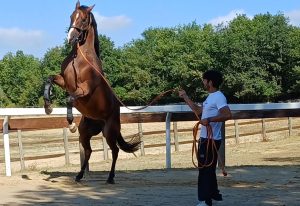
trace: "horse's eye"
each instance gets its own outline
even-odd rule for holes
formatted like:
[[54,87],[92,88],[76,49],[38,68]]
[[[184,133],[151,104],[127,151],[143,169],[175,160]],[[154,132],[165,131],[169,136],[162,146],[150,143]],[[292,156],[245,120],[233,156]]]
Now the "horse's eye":
[[88,19],[83,19],[82,22],[84,24],[86,24]]

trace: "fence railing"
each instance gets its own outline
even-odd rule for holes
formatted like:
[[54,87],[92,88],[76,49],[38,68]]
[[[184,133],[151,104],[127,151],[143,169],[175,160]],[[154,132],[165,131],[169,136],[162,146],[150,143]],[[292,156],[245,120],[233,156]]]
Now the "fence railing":
[[[51,117],[61,117],[59,121],[48,118],[48,122],[44,121],[43,122],[45,113],[43,108],[0,108],[0,128],[3,133],[3,142],[5,153],[6,176],[11,176],[10,160],[9,137],[9,130],[36,130],[57,128],[61,128],[68,124],[65,118],[66,114],[66,108],[55,108],[50,116]],[[145,109],[138,111],[132,111],[121,106],[121,123],[134,123],[157,122],[166,122],[166,168],[171,168],[171,130],[170,123],[180,121],[191,121],[196,120],[195,116],[187,105],[167,105],[163,106],[151,106]],[[272,103],[268,104],[233,104],[229,105],[233,115],[233,119],[250,119],[267,118],[290,117],[300,117],[300,103]],[[220,153],[221,158],[225,163],[225,144],[221,144]],[[75,108],[73,112],[75,116],[75,121],[79,121],[80,114]],[[225,131],[223,135],[223,141],[225,138]],[[135,109],[140,107],[131,107]],[[22,117],[20,120],[16,119]]]

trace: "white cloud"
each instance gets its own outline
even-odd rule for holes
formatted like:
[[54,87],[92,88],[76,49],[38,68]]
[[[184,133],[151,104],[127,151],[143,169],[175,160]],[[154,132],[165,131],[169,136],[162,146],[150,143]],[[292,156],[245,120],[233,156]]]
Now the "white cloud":
[[239,15],[246,14],[246,12],[242,9],[238,9],[240,10],[233,10],[228,14],[224,16],[220,16],[213,19],[208,22],[211,23],[213,25],[217,26],[219,24],[224,23],[222,24],[227,24],[237,16]]
[[110,17],[103,16],[96,12],[94,12],[94,15],[98,25],[98,30],[101,32],[107,32],[122,29],[120,28],[125,28],[131,25],[132,21],[129,17],[123,15]]
[[49,45],[46,39],[45,33],[39,30],[25,30],[15,27],[13,28],[0,28],[0,58],[1,58],[6,54],[9,52],[16,52],[17,50],[21,50],[26,53],[30,54],[34,54],[36,56],[41,57],[42,55],[45,51],[45,47]]
[[6,47],[21,49],[25,48],[36,47],[41,47],[44,37],[43,32],[38,30],[23,30],[19,28],[0,28],[0,37],[1,35],[0,41],[0,45],[3,50],[3,46]]
[[291,11],[285,13],[285,16],[289,17],[290,21],[291,24],[295,26],[300,26],[300,8],[299,10],[295,10]]

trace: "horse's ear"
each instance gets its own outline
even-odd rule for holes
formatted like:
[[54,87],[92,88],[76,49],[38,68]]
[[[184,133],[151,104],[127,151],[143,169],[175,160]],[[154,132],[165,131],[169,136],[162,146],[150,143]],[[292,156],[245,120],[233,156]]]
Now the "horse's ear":
[[76,11],[80,6],[80,1],[78,0],[76,4],[76,9],[75,7]]
[[94,5],[87,8],[87,11],[90,12],[91,12],[95,5],[94,3]]

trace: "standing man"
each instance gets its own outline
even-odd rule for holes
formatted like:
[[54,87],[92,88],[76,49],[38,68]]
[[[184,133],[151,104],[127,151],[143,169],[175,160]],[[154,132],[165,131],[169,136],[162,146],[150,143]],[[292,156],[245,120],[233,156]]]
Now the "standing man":
[[[219,193],[216,175],[216,166],[218,158],[218,151],[220,147],[222,139],[221,131],[222,123],[232,118],[231,112],[227,104],[226,98],[219,88],[223,81],[222,73],[212,70],[203,73],[202,79],[203,85],[209,94],[202,106],[197,105],[189,98],[184,90],[179,90],[179,96],[184,99],[191,109],[198,114],[202,114],[201,119],[201,128],[198,149],[199,172],[198,179],[198,200],[201,202],[196,206],[212,206],[212,200],[222,201],[222,195]],[[212,129],[212,139],[209,139],[206,127],[210,125]],[[215,147],[211,146],[215,143]]]

